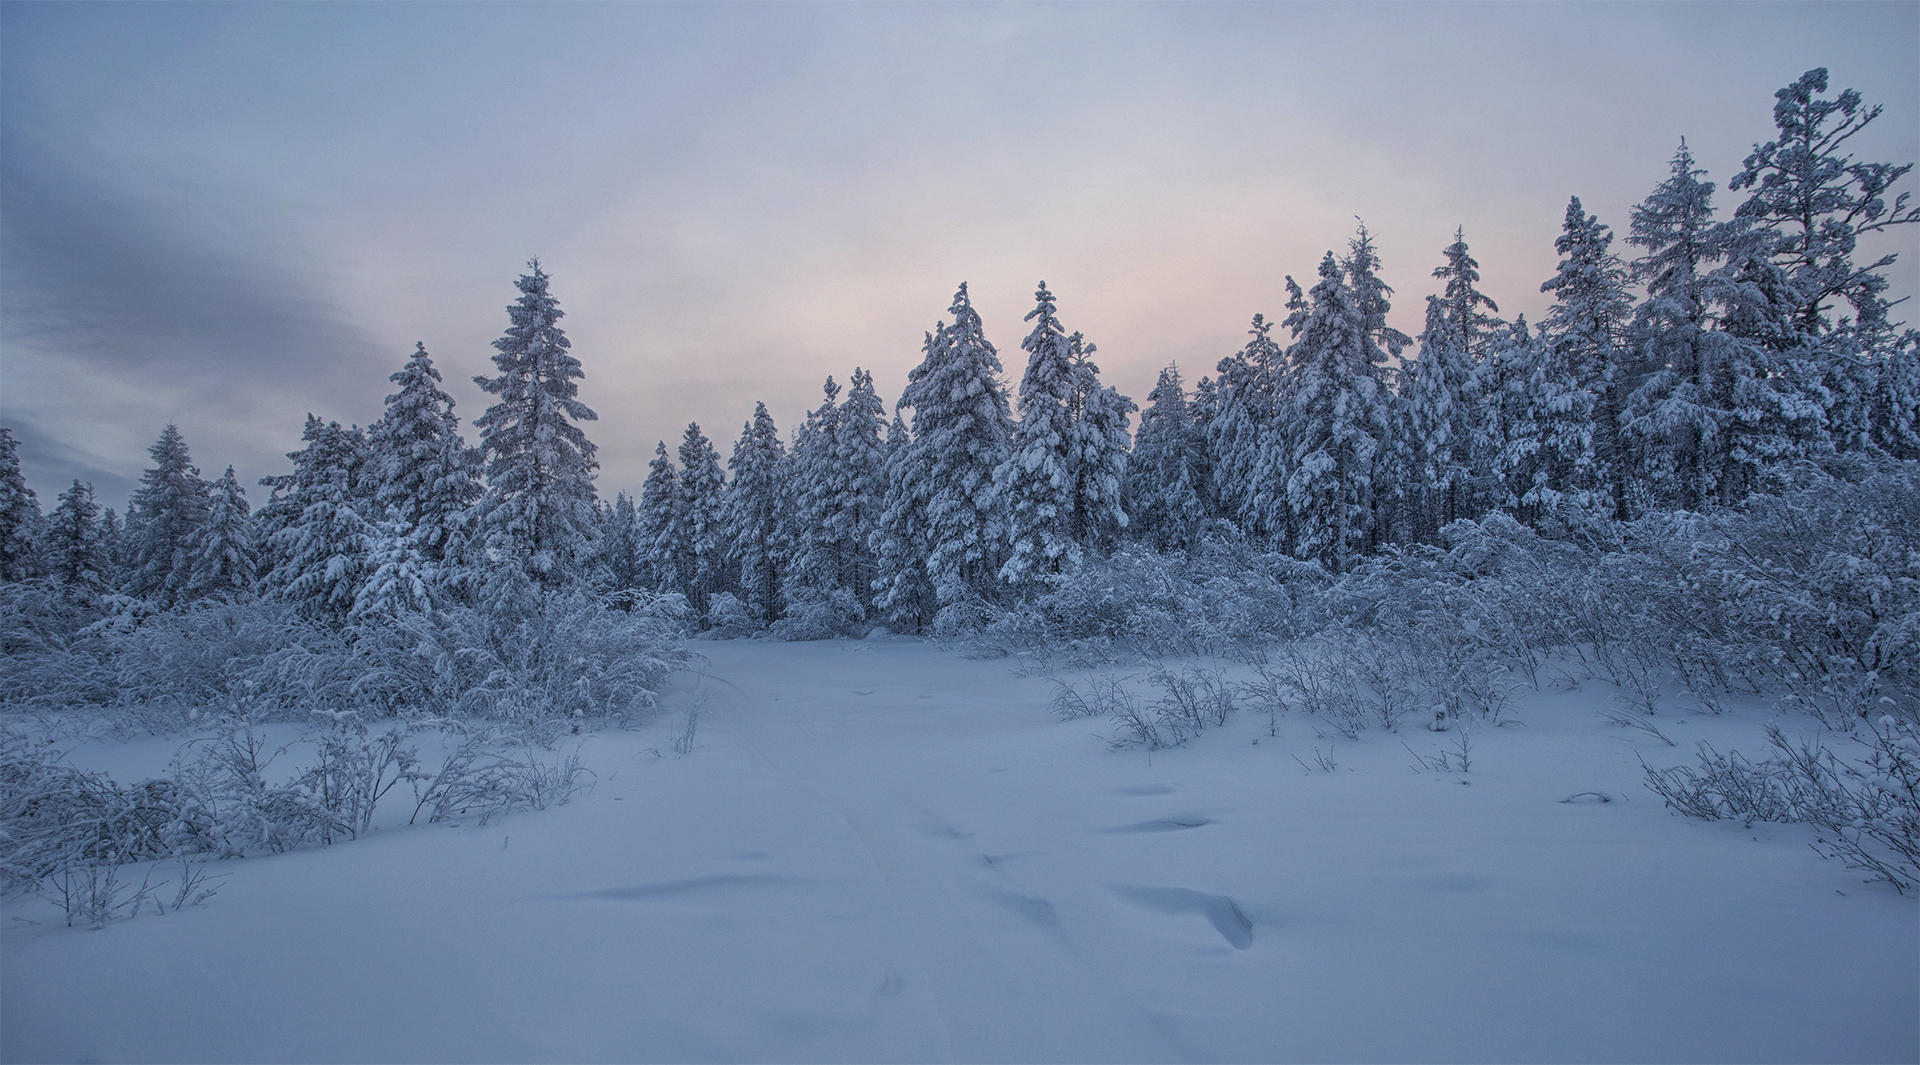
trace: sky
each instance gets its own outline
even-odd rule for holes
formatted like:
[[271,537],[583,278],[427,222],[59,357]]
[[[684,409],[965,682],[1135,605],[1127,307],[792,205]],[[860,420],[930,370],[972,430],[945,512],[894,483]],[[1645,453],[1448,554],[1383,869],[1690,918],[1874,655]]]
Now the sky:
[[[206,477],[232,463],[245,485],[287,468],[306,413],[367,425],[417,340],[427,344],[471,430],[517,278],[535,255],[551,276],[597,420],[601,494],[638,489],[654,447],[697,420],[725,455],[759,399],[787,433],[819,399],[822,379],[868,367],[889,404],[964,280],[1014,383],[1036,282],[1048,282],[1067,328],[1088,334],[1107,381],[1143,400],[1161,366],[1177,361],[1189,384],[1243,344],[1250,316],[1282,312],[1286,274],[1307,280],[1363,219],[1377,239],[1400,328],[1415,334],[1442,250],[1461,227],[1501,312],[1539,318],[1569,195],[1625,236],[1629,209],[1660,181],[1682,136],[1732,211],[1727,182],[1755,143],[1771,138],[1773,92],[1816,65],[1887,111],[1853,146],[1861,160],[1920,160],[1920,3],[1136,4],[44,4],[0,2],[0,417],[45,508],[77,476],[122,508],[164,424],[178,423]],[[1920,235],[1909,231],[1870,247],[1899,253],[1892,294],[1920,293]]]

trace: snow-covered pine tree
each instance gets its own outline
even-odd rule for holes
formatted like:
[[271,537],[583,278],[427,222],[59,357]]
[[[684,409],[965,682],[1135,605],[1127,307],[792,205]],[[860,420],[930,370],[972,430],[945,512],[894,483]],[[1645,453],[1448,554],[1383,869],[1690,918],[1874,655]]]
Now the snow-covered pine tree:
[[1429,297],[1425,327],[1419,337],[1419,353],[1408,367],[1399,406],[1402,420],[1398,435],[1411,450],[1410,464],[1403,472],[1406,502],[1402,510],[1405,534],[1414,541],[1432,542],[1438,530],[1450,522],[1473,515],[1476,420],[1483,402],[1500,400],[1497,387],[1484,397],[1466,337],[1449,304],[1440,297]]
[[644,560],[645,586],[659,592],[687,593],[694,561],[679,536],[684,523],[680,478],[663,441],[658,441],[641,494],[636,516],[637,534]]
[[228,466],[221,478],[210,486],[207,519],[194,545],[190,586],[193,597],[236,599],[251,594],[257,575],[258,541],[243,488],[239,484],[232,467]]
[[998,576],[1012,587],[1023,588],[1047,581],[1077,556],[1075,478],[1073,467],[1076,369],[1066,333],[1057,318],[1054,297],[1042,280],[1036,292],[1036,306],[1024,319],[1035,324],[1020,346],[1029,355],[1018,398],[1019,420],[1013,430],[1011,451],[993,473],[993,489],[1007,522],[1008,552]]
[[1001,378],[1002,367],[994,347],[985,339],[980,317],[972,307],[963,282],[949,310],[954,322],[932,335],[925,360],[911,372],[899,405],[913,410],[910,469],[925,481],[926,567],[941,609],[991,595],[998,578],[1005,522],[992,486],[993,473],[1010,451],[1011,417]]
[[1495,450],[1494,475],[1502,493],[1496,504],[1522,521],[1538,527],[1550,519],[1565,523],[1612,516],[1612,495],[1600,475],[1594,456],[1595,395],[1581,384],[1579,373],[1565,351],[1548,338],[1529,336],[1524,315],[1517,318],[1506,340],[1491,351],[1486,366],[1495,368],[1488,378],[1499,382],[1500,392],[1483,400],[1483,433]]
[[1857,327],[1875,333],[1887,326],[1886,278],[1882,272],[1896,261],[1893,252],[1865,265],[1853,261],[1859,236],[1920,222],[1920,206],[1908,207],[1909,192],[1901,192],[1890,205],[1885,195],[1915,164],[1859,163],[1841,147],[1881,115],[1881,106],[1865,106],[1860,92],[1848,88],[1833,99],[1819,98],[1828,88],[1828,70],[1816,67],[1774,94],[1777,138],[1755,147],[1729,185],[1730,190],[1753,189],[1735,215],[1771,233],[1770,258],[1785,272],[1788,283],[1779,293],[1792,301],[1783,309],[1802,335],[1816,336],[1834,327],[1830,312],[1838,301],[1848,304]]
[[742,598],[753,618],[766,625],[780,617],[785,605],[782,583],[783,530],[781,520],[789,487],[787,454],[765,402],[757,402],[752,420],[745,424],[727,464],[732,475],[724,495],[722,525],[732,570],[737,573]]
[[534,259],[516,283],[522,295],[508,307],[509,329],[494,345],[498,377],[476,376],[475,383],[498,400],[477,421],[488,489],[480,504],[480,534],[490,556],[522,566],[538,585],[550,590],[578,577],[593,548],[596,450],[578,423],[596,420],[597,415],[578,399],[578,382],[584,373],[559,322],[564,313],[550,291],[549,277]]
[[102,535],[100,512],[92,485],[75,479],[68,490],[62,494],[53,512],[48,516],[46,534],[46,560],[52,577],[72,599],[90,602],[108,590],[107,575],[110,563]]
[[1625,339],[1634,308],[1625,265],[1610,251],[1614,233],[1593,215],[1586,213],[1578,197],[1571,197],[1555,249],[1562,256],[1554,277],[1542,283],[1541,290],[1556,297],[1542,324],[1540,341],[1552,348],[1551,359],[1559,369],[1546,371],[1550,379],[1564,372],[1577,387],[1591,394],[1592,446],[1595,482],[1592,490],[1605,494],[1594,499],[1612,516],[1623,519],[1630,469],[1621,436],[1621,415],[1637,382],[1633,378]]
[[689,423],[678,449],[680,467],[680,522],[674,534],[675,556],[687,564],[683,573],[684,589],[695,612],[704,616],[712,594],[731,590],[727,565],[729,553],[725,539],[722,513],[724,477],[717,451],[696,423]]
[[440,386],[443,378],[420,342],[406,364],[389,378],[399,389],[386,398],[383,416],[368,432],[375,486],[372,513],[384,515],[393,510],[411,530],[420,552],[433,566],[460,552],[456,542],[468,538],[470,510],[484,492],[477,471],[477,457],[462,437],[452,398]]
[[39,532],[42,516],[36,495],[26,483],[18,456],[17,445],[9,428],[0,427],[0,581],[23,581],[38,575],[42,564]]
[[1282,414],[1292,446],[1286,493],[1292,516],[1293,554],[1343,571],[1371,548],[1375,533],[1372,519],[1375,460],[1386,425],[1387,406],[1376,357],[1381,352],[1366,336],[1364,315],[1346,286],[1340,264],[1329,250],[1322,261],[1308,312],[1292,354],[1292,371]]
[[1097,367],[1090,357],[1096,349],[1075,333],[1069,340],[1069,351],[1074,357],[1075,414],[1071,426],[1068,468],[1072,479],[1072,535],[1078,548],[1109,552],[1120,534],[1129,524],[1121,492],[1131,444],[1130,415],[1139,409],[1136,403],[1113,387],[1100,384]]
[[1170,364],[1161,371],[1145,408],[1127,465],[1123,494],[1132,534],[1162,551],[1188,549],[1198,540],[1207,521],[1205,443],[1200,426],[1195,423],[1176,364]]
[[[1341,265],[1363,318],[1363,335],[1378,354],[1369,353],[1371,361],[1393,360],[1398,366],[1382,378],[1389,427],[1398,425],[1403,405],[1395,389],[1385,383],[1389,378],[1403,377],[1406,366],[1401,355],[1413,340],[1387,322],[1394,290],[1378,275],[1382,262],[1367,227],[1361,221]],[[1381,539],[1389,538],[1404,519],[1409,502],[1407,472],[1413,467],[1412,450],[1398,432],[1389,432],[1376,457],[1373,522]],[[1296,338],[1306,313],[1306,300],[1289,277],[1289,325]],[[1269,431],[1273,439],[1267,454],[1284,457],[1288,454],[1283,427],[1276,424]]]
[[886,409],[875,390],[871,373],[856,367],[835,422],[832,465],[833,501],[830,513],[830,540],[841,547],[843,567],[841,580],[862,607],[871,605],[875,570],[870,540],[885,505],[887,448],[883,437],[887,420]]
[[175,425],[169,424],[148,452],[155,465],[146,471],[132,499],[134,523],[130,570],[127,582],[127,593],[168,608],[190,598],[196,544],[208,517],[208,488],[193,465],[186,442]]

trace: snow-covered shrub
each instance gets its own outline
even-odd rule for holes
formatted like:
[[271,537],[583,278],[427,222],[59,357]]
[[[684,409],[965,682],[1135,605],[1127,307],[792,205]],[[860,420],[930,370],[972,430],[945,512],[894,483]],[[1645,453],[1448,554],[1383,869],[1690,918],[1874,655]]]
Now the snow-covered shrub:
[[410,824],[425,816],[429,824],[478,811],[483,822],[511,810],[539,810],[564,803],[589,786],[592,773],[583,766],[577,754],[547,755],[524,737],[512,737],[488,729],[469,735],[446,755],[438,772],[414,776],[415,809]]
[[[150,906],[164,912],[169,909],[150,868],[136,875],[130,867],[158,858],[207,850],[208,829],[179,787],[171,780],[149,780],[123,789],[103,774],[83,772],[64,763],[48,745],[10,728],[0,731],[0,892],[33,892],[62,908],[68,923],[98,927],[116,918],[131,916]],[[183,859],[173,908],[197,903],[210,894],[197,867]]]
[[687,655],[677,644],[679,622],[671,610],[607,610],[583,592],[561,592],[531,598],[510,610],[457,607],[402,619],[396,635],[418,683],[411,710],[432,716],[500,722],[567,721],[576,723],[591,717],[616,717],[652,709],[664,680],[680,668]]
[[1177,672],[1162,666],[1151,670],[1149,681],[1163,689],[1163,695],[1150,706],[1166,734],[1182,742],[1207,728],[1223,725],[1235,708],[1234,690],[1221,672],[1191,668]]
[[1852,748],[1844,758],[1814,738],[1795,743],[1776,725],[1768,725],[1767,736],[1774,753],[1757,763],[1733,751],[1724,755],[1702,742],[1698,754],[1698,767],[1646,768],[1646,784],[1672,809],[1695,819],[1811,823],[1818,833],[1815,849],[1903,892],[1920,886],[1920,722],[1885,714],[1849,738],[1835,741]]
[[704,621],[705,628],[701,636],[712,639],[729,639],[746,637],[760,630],[761,626],[743,601],[728,592],[716,592],[710,598]]
[[835,588],[828,592],[798,597],[788,604],[786,615],[770,625],[770,633],[778,639],[789,641],[814,641],[861,633],[865,624],[865,613],[855,596],[844,588]]
[[276,670],[291,668],[274,660],[290,651],[331,651],[340,647],[339,635],[303,620],[287,605],[270,599],[233,602],[203,600],[144,618],[134,625],[103,626],[102,638],[117,675],[116,699],[125,714],[156,732],[179,727],[206,708],[223,706],[254,684],[265,690],[288,689],[280,703],[289,710],[310,697],[289,679],[281,684],[272,683]]
[[99,609],[69,595],[50,580],[0,582],[0,705],[52,710],[105,706],[115,700],[117,678],[102,641],[87,630],[99,620]]
[[1243,542],[1215,538],[1198,545],[1191,553],[1158,552],[1139,544],[1126,545],[1107,556],[1087,554],[1075,565],[1050,580],[1044,590],[995,617],[986,635],[1005,646],[1099,657],[1115,647],[1149,655],[1225,653],[1237,647],[1288,638],[1304,630],[1300,605],[1327,582],[1321,568],[1279,555],[1254,550]]

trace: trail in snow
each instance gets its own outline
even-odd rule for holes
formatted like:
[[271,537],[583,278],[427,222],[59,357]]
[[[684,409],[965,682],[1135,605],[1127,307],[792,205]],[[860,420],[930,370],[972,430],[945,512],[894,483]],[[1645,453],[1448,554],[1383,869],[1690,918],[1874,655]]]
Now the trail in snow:
[[[587,738],[582,754],[600,783],[573,806],[480,826],[391,829],[342,847],[223,864],[228,886],[208,907],[87,932],[9,923],[0,950],[0,1056],[7,1060],[1657,1060],[1920,1060],[1920,925],[1915,904],[1807,854],[1801,829],[1692,824],[1670,816],[1638,788],[1639,762],[1686,757],[1600,722],[1604,693],[1544,694],[1521,709],[1526,728],[1480,730],[1470,777],[1415,772],[1402,745],[1433,746],[1426,733],[1335,742],[1315,735],[1311,720],[1241,718],[1178,752],[1108,752],[1095,723],[1052,718],[1050,683],[905,640],[803,644],[704,643],[707,678],[687,681],[657,722]],[[1662,728],[1728,748],[1756,741],[1756,719],[1672,717]],[[691,755],[671,753],[696,689],[702,702]],[[1289,756],[1321,747],[1339,762],[1336,772],[1308,774]],[[103,747],[75,756],[127,767],[138,751]],[[1562,803],[1592,790],[1623,801]],[[47,915],[10,903],[8,918]]]

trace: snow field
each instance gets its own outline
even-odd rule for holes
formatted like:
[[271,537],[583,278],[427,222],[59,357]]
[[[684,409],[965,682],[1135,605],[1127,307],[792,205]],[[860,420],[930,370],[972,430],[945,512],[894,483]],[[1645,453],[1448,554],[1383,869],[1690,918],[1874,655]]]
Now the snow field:
[[[1410,752],[1435,753],[1453,737],[1419,730],[1321,739],[1309,719],[1243,713],[1180,750],[1109,752],[1101,721],[1055,719],[1050,682],[907,639],[801,644],[737,641],[698,644],[709,661],[645,728],[586,737],[581,754],[599,784],[571,805],[478,826],[395,828],[337,847],[221,863],[227,886],[205,907],[79,933],[54,925],[37,903],[9,903],[0,954],[0,1057],[8,1061],[1415,1060],[1813,1061],[1920,1060],[1920,906],[1808,852],[1801,827],[1685,822],[1640,786],[1641,765],[1687,762],[1693,742],[1759,749],[1759,713],[1659,718],[1677,748],[1601,720],[1608,689],[1527,695],[1511,728],[1476,728],[1469,775],[1416,772]],[[151,772],[158,745],[108,745],[75,752],[81,765]],[[700,711],[691,754],[672,749],[697,690]],[[1302,769],[1317,750],[1337,763],[1330,773]],[[1616,801],[1560,801],[1591,790]]]

